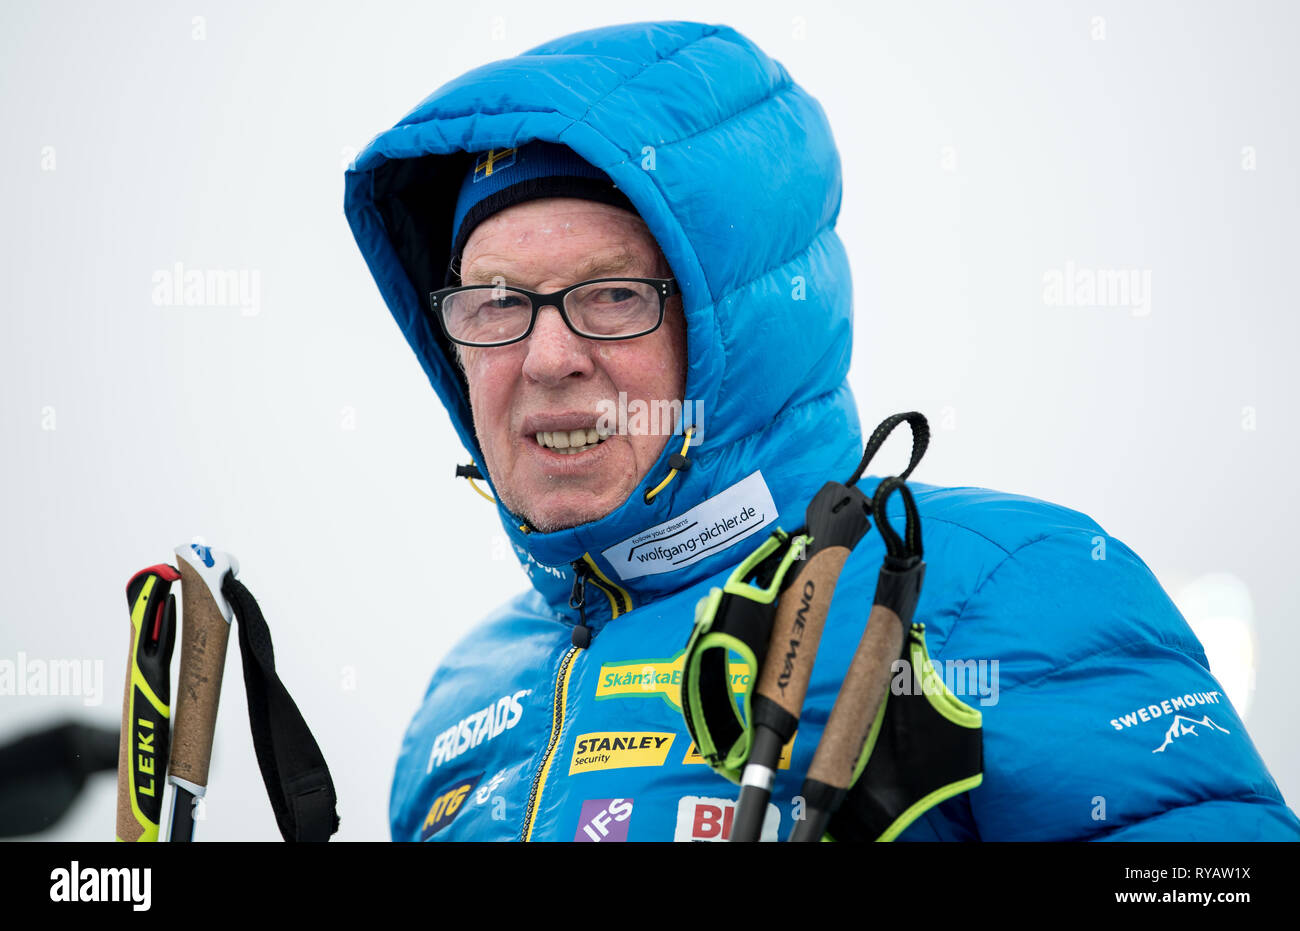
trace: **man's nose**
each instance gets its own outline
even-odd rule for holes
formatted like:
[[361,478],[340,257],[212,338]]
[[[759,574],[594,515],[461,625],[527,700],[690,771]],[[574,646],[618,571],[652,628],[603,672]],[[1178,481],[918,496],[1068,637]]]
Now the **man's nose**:
[[579,336],[568,327],[556,307],[547,305],[540,308],[533,330],[528,339],[523,371],[526,376],[544,384],[555,385],[571,375],[583,376],[592,373],[594,366],[590,350],[591,342]]

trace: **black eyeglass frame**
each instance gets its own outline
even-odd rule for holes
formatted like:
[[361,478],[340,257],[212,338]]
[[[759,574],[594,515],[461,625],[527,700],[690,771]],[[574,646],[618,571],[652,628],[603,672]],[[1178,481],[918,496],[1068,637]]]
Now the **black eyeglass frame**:
[[[555,292],[541,293],[513,286],[483,285],[464,285],[440,289],[429,293],[430,310],[447,339],[454,343],[471,348],[492,348],[509,345],[528,338],[535,326],[538,314],[542,308],[550,306],[555,308],[570,331],[585,339],[612,341],[631,339],[650,334],[662,325],[667,299],[681,293],[676,278],[646,278],[625,276],[593,279],[577,283]],[[564,299],[571,292],[583,287],[604,282],[635,282],[653,285],[659,298],[659,311],[656,323],[651,327],[635,334],[615,336],[590,335],[579,330],[569,318],[564,306]],[[447,297],[455,293],[472,290],[501,290],[524,295],[531,301],[531,318],[526,329],[520,336],[500,342],[486,343],[469,342],[455,338],[449,331],[441,309]]]

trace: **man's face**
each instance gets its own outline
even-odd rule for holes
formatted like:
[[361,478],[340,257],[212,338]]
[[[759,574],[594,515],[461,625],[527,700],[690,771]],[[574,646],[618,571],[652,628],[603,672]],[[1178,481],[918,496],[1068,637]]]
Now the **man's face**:
[[[477,437],[495,489],[505,507],[545,533],[601,518],[626,500],[661,453],[667,439],[665,435],[615,435],[575,452],[556,451],[540,442],[538,435],[572,431],[594,429],[603,411],[617,404],[620,392],[626,393],[626,403],[681,401],[685,390],[685,324],[680,296],[668,300],[663,325],[648,335],[620,341],[590,341],[570,331],[554,307],[541,307],[532,334],[521,342],[493,348],[460,347]],[[576,198],[548,198],[523,203],[495,214],[475,228],[462,254],[461,276],[464,284],[499,284],[548,293],[587,279],[603,277],[670,277],[671,271],[643,221],[627,210]]]

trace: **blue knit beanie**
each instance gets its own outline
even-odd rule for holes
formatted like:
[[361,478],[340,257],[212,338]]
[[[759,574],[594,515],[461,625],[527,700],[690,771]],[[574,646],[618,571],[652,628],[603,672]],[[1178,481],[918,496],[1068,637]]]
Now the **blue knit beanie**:
[[[616,187],[607,175],[584,160],[565,145],[534,141],[513,148],[491,149],[474,156],[472,167],[463,180],[455,208],[452,239],[451,268],[459,268],[459,258],[474,228],[493,214],[522,202],[547,197],[573,197],[598,201],[636,213],[628,198]],[[449,285],[456,277],[449,268],[448,277]]]

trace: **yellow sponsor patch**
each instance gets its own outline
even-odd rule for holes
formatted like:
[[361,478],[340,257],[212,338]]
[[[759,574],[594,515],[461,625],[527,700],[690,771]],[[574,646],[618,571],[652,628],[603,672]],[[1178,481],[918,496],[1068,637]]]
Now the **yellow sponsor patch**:
[[[793,745],[797,737],[797,731],[783,747],[779,758],[778,769],[790,769]],[[696,744],[692,740],[682,761],[683,764],[707,764],[699,752]]]
[[579,735],[576,740],[569,771],[569,775],[597,770],[664,765],[676,734],[670,733],[623,732],[598,732]]
[[459,813],[466,798],[481,778],[482,773],[467,780],[459,782],[438,796],[434,801],[422,825],[421,840],[426,840],[450,824]]
[[[641,696],[646,697],[661,696],[676,709],[681,710],[680,690],[683,678],[685,654],[684,650],[672,658],[660,660],[649,660],[602,664],[595,694],[597,700],[615,697]],[[748,665],[743,662],[733,662],[728,665],[733,693],[742,694],[749,688],[751,678]]]

